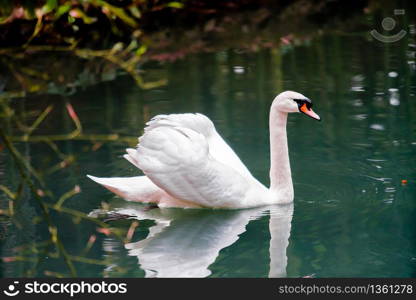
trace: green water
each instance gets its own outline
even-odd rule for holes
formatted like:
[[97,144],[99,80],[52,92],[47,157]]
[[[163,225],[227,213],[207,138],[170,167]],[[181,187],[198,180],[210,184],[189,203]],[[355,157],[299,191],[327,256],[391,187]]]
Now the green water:
[[[327,34],[294,47],[290,46],[250,53],[239,50],[227,50],[215,53],[195,54],[173,63],[149,63],[144,66],[145,79],[168,79],[167,86],[141,91],[126,74],[114,80],[80,88],[68,95],[40,95],[14,100],[12,107],[29,124],[51,103],[55,107],[33,135],[51,135],[69,133],[74,127],[65,110],[65,103],[71,103],[81,120],[84,134],[118,134],[122,136],[139,136],[146,121],[152,116],[163,113],[200,112],[210,117],[222,135],[258,179],[268,186],[269,157],[268,112],[272,100],[279,91],[291,89],[303,93],[314,101],[314,109],[322,118],[323,122],[316,122],[302,115],[290,115],[288,122],[288,139],[295,194],[294,205],[234,211],[159,209],[146,210],[144,206],[125,202],[86,178],[86,174],[101,176],[135,176],[140,172],[121,157],[129,143],[119,140],[109,142],[70,140],[56,142],[61,157],[45,143],[34,142],[14,144],[40,174],[56,199],[78,184],[81,192],[65,201],[63,205],[88,214],[107,202],[111,209],[138,216],[139,223],[129,243],[96,231],[98,225],[50,210],[66,252],[74,256],[84,256],[95,260],[88,263],[75,261],[77,276],[101,277],[186,276],[235,277],[302,276],[333,277],[416,277],[416,82],[413,37],[409,35],[397,43],[385,44],[369,40],[364,36]],[[52,276],[70,273],[61,256],[56,258],[54,246],[37,252],[15,247],[49,240],[48,230],[43,223],[34,226],[32,219],[42,213],[28,188],[24,188],[15,221],[2,222],[1,257],[21,256],[32,260],[1,262],[2,277],[37,276]],[[16,164],[4,149],[0,154],[1,184],[15,191],[21,181]],[[116,220],[108,224],[126,234],[133,220]],[[76,161],[65,168],[49,169],[67,155],[72,155]],[[11,124],[5,127],[9,135],[20,135],[17,127]],[[83,255],[88,239],[93,235],[97,237],[89,251]],[[6,194],[1,194],[2,208],[7,208]]]

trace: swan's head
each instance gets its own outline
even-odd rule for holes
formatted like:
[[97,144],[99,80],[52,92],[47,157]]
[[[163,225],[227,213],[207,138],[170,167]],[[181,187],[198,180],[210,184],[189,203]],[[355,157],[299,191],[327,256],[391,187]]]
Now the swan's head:
[[316,120],[320,121],[321,119],[312,109],[312,101],[303,95],[299,93],[292,91],[285,91],[276,96],[273,102],[272,107],[282,112],[289,113],[302,113]]

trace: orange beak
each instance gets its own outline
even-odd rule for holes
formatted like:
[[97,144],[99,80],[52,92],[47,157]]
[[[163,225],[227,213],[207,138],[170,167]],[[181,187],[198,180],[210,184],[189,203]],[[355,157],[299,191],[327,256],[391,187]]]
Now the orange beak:
[[320,121],[321,119],[318,114],[317,114],[311,109],[307,107],[306,103],[305,103],[300,107],[300,111],[305,114],[312,118],[317,120]]

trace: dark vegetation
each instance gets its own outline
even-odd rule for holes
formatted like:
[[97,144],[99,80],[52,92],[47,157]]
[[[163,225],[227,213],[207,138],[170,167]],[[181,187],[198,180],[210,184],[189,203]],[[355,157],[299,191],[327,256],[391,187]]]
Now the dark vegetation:
[[[12,47],[34,45],[72,45],[97,49],[108,48],[112,42],[117,41],[128,43],[144,34],[170,28],[190,29],[197,27],[205,31],[214,31],[217,23],[228,22],[234,17],[248,25],[255,24],[260,28],[266,26],[277,19],[292,23],[298,23],[306,20],[321,25],[332,22],[334,18],[344,19],[355,13],[363,10],[368,4],[365,0],[356,1],[292,1],[250,0],[228,1],[214,0],[210,1],[192,0],[169,1],[163,0],[85,0],[81,1],[59,0],[34,1],[28,0],[3,1],[0,10],[0,47]],[[241,14],[245,15],[242,20]]]
[[[192,53],[216,51],[222,49],[232,48],[255,52],[263,48],[273,48],[309,39],[323,30],[334,30],[348,26],[350,30],[364,25],[359,22],[351,22],[355,16],[376,9],[379,5],[377,1],[370,3],[366,1],[313,1],[299,0],[293,1],[251,0],[229,1],[215,0],[211,1],[191,0],[172,1],[160,0],[87,0],[79,1],[59,0],[35,1],[29,0],[3,1],[0,7],[0,98],[19,97],[28,93],[43,93],[52,91],[64,94],[80,85],[91,84],[116,77],[120,73],[129,73],[139,86],[146,89],[165,84],[164,80],[145,82],[140,73],[140,65],[150,60],[162,62],[167,61],[174,61]],[[81,82],[78,76],[82,72],[88,73],[89,82]],[[45,59],[45,52],[54,57],[52,65],[50,59]]]

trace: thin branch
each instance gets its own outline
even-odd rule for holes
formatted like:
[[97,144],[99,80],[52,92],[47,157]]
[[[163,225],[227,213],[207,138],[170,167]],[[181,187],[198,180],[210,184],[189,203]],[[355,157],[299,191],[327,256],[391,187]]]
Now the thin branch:
[[49,105],[39,116],[35,121],[28,129],[24,136],[22,138],[27,141],[27,140],[33,131],[34,130],[35,130],[46,117],[51,111],[53,107],[53,105]]
[[80,193],[80,189],[78,185],[77,184],[74,188],[67,192],[62,195],[56,203],[54,207],[55,208],[58,210],[60,209],[65,200],[66,200],[79,193]]

